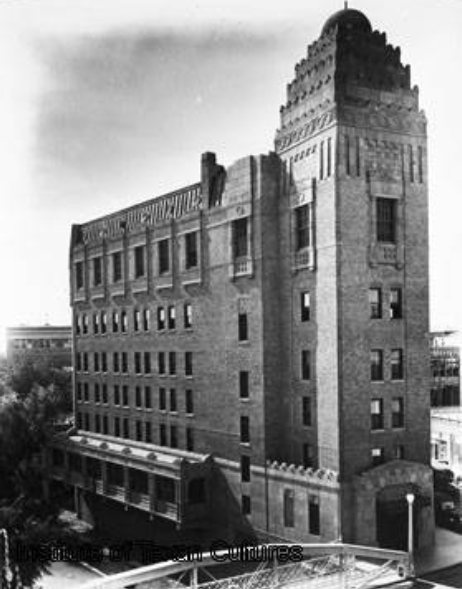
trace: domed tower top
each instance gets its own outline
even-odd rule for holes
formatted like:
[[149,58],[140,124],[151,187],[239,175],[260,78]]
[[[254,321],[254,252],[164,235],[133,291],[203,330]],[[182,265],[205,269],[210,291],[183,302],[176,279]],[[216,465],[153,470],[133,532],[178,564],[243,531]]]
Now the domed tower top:
[[355,31],[367,33],[372,31],[372,27],[367,17],[361,12],[357,10],[348,8],[345,2],[345,8],[333,14],[324,24],[321,35],[323,35],[329,30],[337,26],[339,30],[351,32]]

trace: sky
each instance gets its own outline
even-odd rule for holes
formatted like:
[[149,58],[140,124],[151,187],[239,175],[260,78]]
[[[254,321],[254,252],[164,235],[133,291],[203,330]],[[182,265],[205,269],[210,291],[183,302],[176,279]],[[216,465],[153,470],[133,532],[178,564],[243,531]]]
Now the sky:
[[[287,0],[282,1],[229,0],[0,0],[0,207],[2,226],[0,233],[0,266],[3,284],[0,290],[0,352],[4,346],[3,333],[8,325],[70,324],[68,257],[71,224],[83,222],[199,180],[201,152],[215,151],[220,163],[227,166],[244,155],[270,152],[287,83],[292,80],[294,64],[306,55],[306,46],[317,38],[326,19],[344,5],[336,0]],[[431,330],[457,329],[462,343],[462,275],[459,259],[462,252],[462,196],[458,192],[462,117],[458,116],[462,84],[462,0],[358,0],[348,5],[366,13],[374,28],[387,33],[388,42],[401,47],[402,61],[411,65],[412,83],[419,85],[421,106],[428,116],[429,167]]]

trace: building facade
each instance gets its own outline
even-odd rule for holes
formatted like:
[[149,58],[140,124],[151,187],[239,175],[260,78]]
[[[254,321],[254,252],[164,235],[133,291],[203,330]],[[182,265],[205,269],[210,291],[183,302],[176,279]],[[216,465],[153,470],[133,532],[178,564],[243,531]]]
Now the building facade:
[[203,154],[199,183],[72,228],[70,256],[71,304],[73,309],[77,432],[57,448],[51,465],[62,479],[70,468],[82,505],[102,495],[153,518],[171,519],[179,530],[216,533],[233,539],[252,536],[306,541],[337,540],[383,546],[406,546],[406,493],[415,493],[416,536],[421,546],[432,542],[433,529],[429,402],[427,174],[426,119],[418,104],[418,88],[410,86],[410,68],[401,64],[400,50],[387,44],[385,34],[373,30],[367,17],[348,8],[332,16],[295,70],[275,139],[275,153],[246,157],[224,169],[211,153]]
[[446,345],[448,339],[455,332],[434,332],[430,334],[431,340],[431,406],[435,408],[440,407],[460,407],[460,348],[455,345]]
[[58,326],[45,325],[41,326],[25,326],[11,327],[7,328],[7,361],[9,365],[15,365],[25,363],[30,363],[38,365],[45,365],[55,367],[71,367],[73,362],[72,351],[72,330],[71,326]]

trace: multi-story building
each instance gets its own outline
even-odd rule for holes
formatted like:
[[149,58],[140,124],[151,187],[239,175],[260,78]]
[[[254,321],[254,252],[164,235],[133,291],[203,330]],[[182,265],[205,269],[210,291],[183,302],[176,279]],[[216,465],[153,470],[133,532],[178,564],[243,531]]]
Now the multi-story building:
[[460,407],[460,350],[458,346],[454,345],[446,345],[448,336],[450,339],[454,332],[434,332],[430,334],[431,340],[431,375],[432,379],[431,386],[431,407]]
[[25,326],[11,327],[7,328],[7,360],[8,364],[13,365],[28,363],[58,367],[72,367],[72,330],[71,326],[60,326],[44,325],[42,326]]
[[420,545],[431,542],[433,530],[429,400],[427,174],[426,119],[419,107],[417,87],[411,87],[409,66],[401,64],[400,50],[387,44],[386,35],[373,30],[365,14],[347,8],[332,16],[295,70],[275,140],[275,154],[245,157],[225,169],[210,152],[203,155],[200,182],[73,228],[70,253],[71,303],[73,309],[77,430],[53,456],[54,474],[76,484],[80,505],[89,505],[94,517],[116,504],[123,506],[111,519],[149,535],[163,519],[173,521],[184,533],[192,529],[229,538],[253,535],[306,541],[337,540],[385,546],[403,546],[406,538],[406,493],[415,493],[416,536]]

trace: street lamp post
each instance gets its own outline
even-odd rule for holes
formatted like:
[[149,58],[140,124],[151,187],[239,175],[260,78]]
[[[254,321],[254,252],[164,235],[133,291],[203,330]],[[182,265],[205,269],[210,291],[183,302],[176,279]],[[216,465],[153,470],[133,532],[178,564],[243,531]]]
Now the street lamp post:
[[414,553],[413,524],[413,507],[415,496],[413,493],[406,494],[406,498],[408,505],[408,546],[409,568],[409,572],[410,576],[414,576]]

